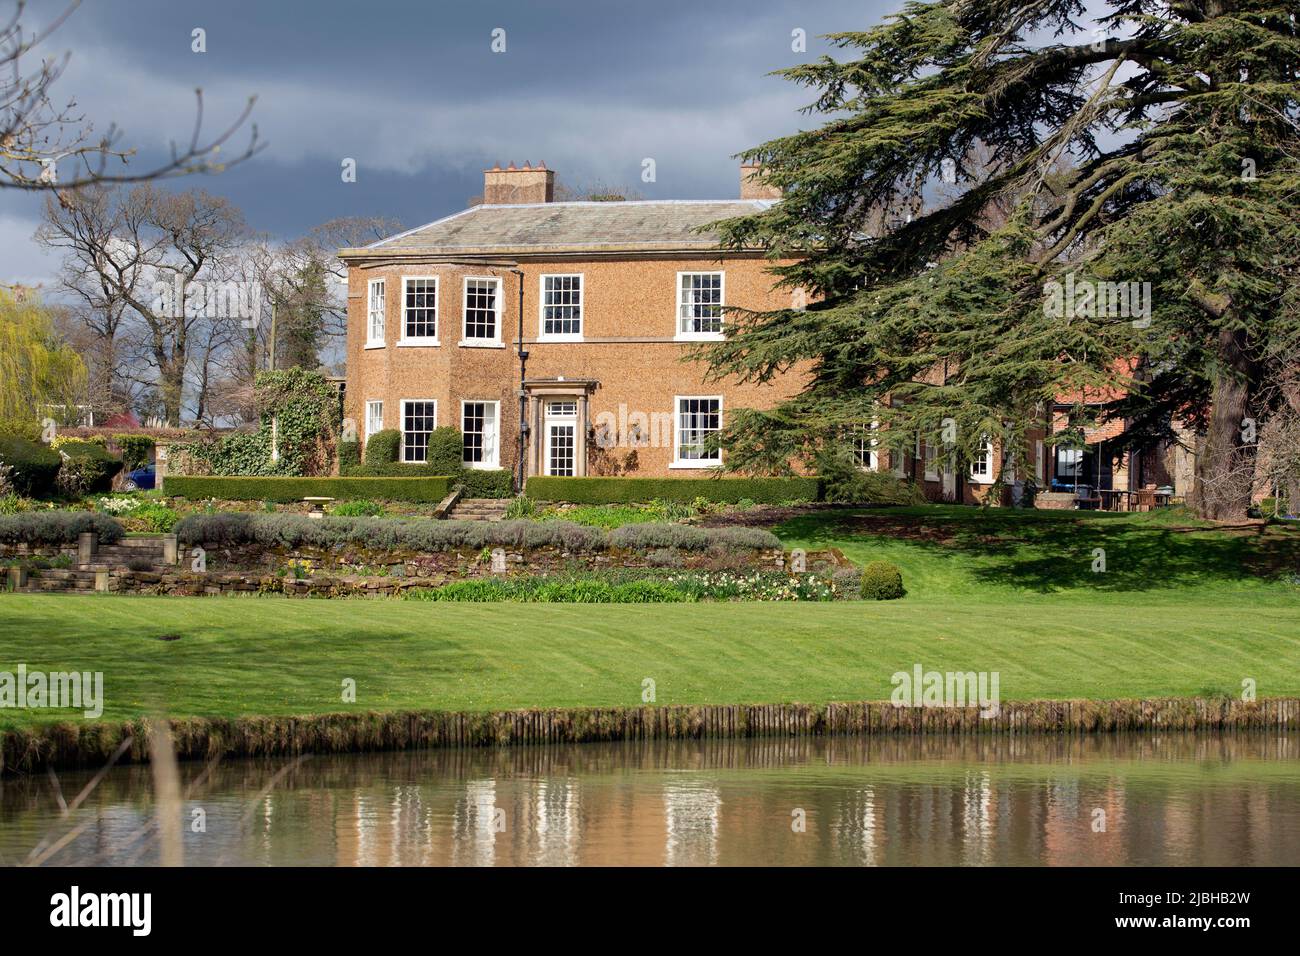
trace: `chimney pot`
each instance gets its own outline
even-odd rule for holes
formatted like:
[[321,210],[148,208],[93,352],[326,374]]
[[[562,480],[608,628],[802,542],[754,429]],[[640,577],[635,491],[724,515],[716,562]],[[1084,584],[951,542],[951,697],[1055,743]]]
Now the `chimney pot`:
[[539,163],[535,168],[526,160],[521,169],[517,168],[512,161],[504,170],[497,164],[492,169],[484,171],[484,182],[483,205],[533,204],[553,202],[555,173]]

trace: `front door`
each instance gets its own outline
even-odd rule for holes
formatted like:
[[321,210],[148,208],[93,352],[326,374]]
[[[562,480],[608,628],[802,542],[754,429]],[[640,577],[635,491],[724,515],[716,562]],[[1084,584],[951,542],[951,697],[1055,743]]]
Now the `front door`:
[[574,476],[576,472],[576,447],[577,401],[570,399],[546,401],[543,432],[544,442],[544,474],[554,476]]

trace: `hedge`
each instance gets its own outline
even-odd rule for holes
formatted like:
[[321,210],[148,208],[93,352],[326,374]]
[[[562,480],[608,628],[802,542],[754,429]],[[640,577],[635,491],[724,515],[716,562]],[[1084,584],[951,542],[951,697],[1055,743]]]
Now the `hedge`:
[[8,544],[25,543],[31,545],[52,545],[76,543],[80,534],[86,532],[97,532],[100,544],[113,544],[125,534],[122,525],[108,516],[97,512],[75,511],[34,511],[0,517],[0,542]]
[[163,495],[184,497],[189,499],[256,500],[279,502],[301,501],[305,497],[330,497],[339,500],[363,499],[414,502],[439,502],[449,493],[450,479],[446,477],[405,477],[401,478],[339,477],[250,477],[210,476],[167,476],[163,481]]
[[453,479],[453,483],[462,487],[462,495],[467,498],[507,498],[513,496],[514,478],[512,471],[501,469],[467,469],[463,470]]
[[56,479],[62,463],[62,456],[44,445],[15,435],[0,436],[0,462],[12,468],[11,479],[18,493],[25,496],[39,498],[48,497],[53,493]]
[[340,473],[346,477],[363,477],[367,478],[390,477],[400,478],[429,477],[447,478],[452,486],[462,486],[464,498],[505,498],[513,496],[513,473],[503,469],[481,469],[457,468],[449,470],[422,463],[404,463],[394,462],[385,464],[340,465]]
[[772,504],[794,501],[818,501],[820,488],[818,478],[655,478],[534,476],[526,480],[526,494],[533,499],[584,504],[642,503],[657,499],[689,503],[698,497],[714,502],[733,503],[746,499],[759,503]]

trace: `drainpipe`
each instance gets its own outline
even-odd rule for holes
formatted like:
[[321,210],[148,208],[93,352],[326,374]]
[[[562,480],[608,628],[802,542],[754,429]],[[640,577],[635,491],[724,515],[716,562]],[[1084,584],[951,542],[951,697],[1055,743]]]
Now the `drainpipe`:
[[519,361],[519,410],[517,456],[517,491],[522,494],[525,484],[526,452],[529,428],[527,417],[527,400],[525,390],[527,351],[524,347],[524,275],[521,269],[515,268],[510,270],[518,279],[518,327],[517,350]]

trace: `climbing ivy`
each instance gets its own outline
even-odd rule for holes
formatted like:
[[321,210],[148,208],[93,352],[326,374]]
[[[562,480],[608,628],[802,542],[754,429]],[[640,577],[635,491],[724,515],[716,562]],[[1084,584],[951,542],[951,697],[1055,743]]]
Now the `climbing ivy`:
[[234,476],[311,476],[328,474],[331,470],[341,417],[337,391],[321,374],[296,367],[258,373],[254,385],[254,397],[261,424],[254,433],[239,432],[177,448],[212,474]]

